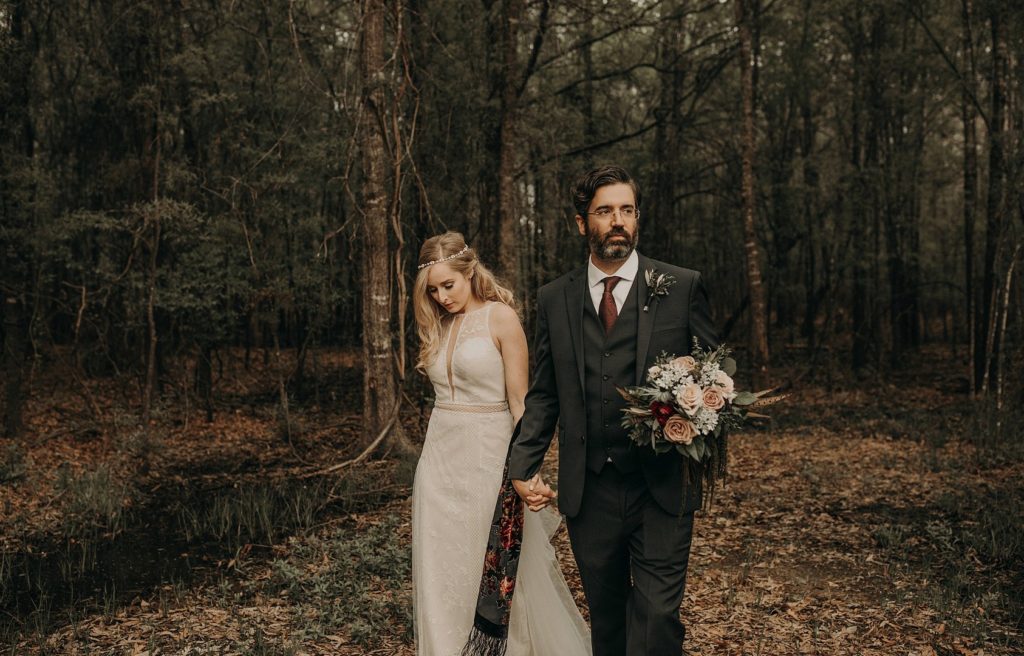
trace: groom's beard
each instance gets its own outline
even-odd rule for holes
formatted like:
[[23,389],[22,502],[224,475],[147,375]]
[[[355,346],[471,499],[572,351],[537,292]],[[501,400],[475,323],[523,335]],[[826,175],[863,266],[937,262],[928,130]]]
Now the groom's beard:
[[638,240],[639,225],[638,222],[632,234],[620,227],[614,228],[603,234],[599,234],[595,229],[588,229],[587,234],[588,242],[591,250],[599,259],[607,261],[622,261],[628,258],[635,248]]

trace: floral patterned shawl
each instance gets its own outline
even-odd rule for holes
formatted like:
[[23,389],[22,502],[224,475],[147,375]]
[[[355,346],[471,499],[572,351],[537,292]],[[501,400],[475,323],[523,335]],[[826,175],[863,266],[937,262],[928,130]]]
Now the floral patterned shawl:
[[[516,576],[522,543],[524,516],[524,505],[508,477],[508,459],[506,458],[501,484],[491,525],[478,595],[473,625],[467,643],[461,652],[462,656],[505,656],[506,650],[510,611],[516,584]],[[520,428],[518,423],[510,441],[510,448],[518,436]]]

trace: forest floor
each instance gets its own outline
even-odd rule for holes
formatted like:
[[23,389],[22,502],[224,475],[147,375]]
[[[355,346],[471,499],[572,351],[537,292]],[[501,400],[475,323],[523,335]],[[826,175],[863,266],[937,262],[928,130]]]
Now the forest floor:
[[[709,510],[698,515],[683,613],[689,653],[733,655],[978,656],[1024,654],[1024,439],[1020,426],[1004,427],[1005,440],[989,440],[984,416],[972,409],[946,353],[927,351],[900,373],[870,380],[798,383],[773,411],[771,426],[735,435],[730,444],[730,476]],[[0,458],[0,539],[10,579],[13,556],[40,550],[40,535],[63,535],[65,546],[83,504],[108,519],[104,536],[130,535],[141,511],[170,490],[208,491],[203,508],[176,512],[168,531],[191,535],[191,542],[166,541],[189,558],[190,570],[108,594],[105,584],[66,606],[5,605],[8,627],[0,636],[0,654],[175,654],[413,654],[409,578],[409,464],[384,458],[335,477],[309,478],[308,473],[350,455],[359,417],[321,413],[313,405],[295,410],[303,426],[288,444],[276,413],[261,410],[257,395],[207,424],[197,411],[189,422],[158,416],[161,435],[140,446],[140,435],[115,431],[65,432],[47,411],[30,412],[32,444]],[[563,526],[555,538],[563,568],[584,614],[586,610]],[[323,399],[353,409],[358,402],[357,370],[336,389],[323,389]],[[413,438],[421,436],[422,416],[410,416],[405,424]],[[218,539],[228,547],[204,550],[194,543]],[[98,489],[114,490],[113,501],[100,502]]]

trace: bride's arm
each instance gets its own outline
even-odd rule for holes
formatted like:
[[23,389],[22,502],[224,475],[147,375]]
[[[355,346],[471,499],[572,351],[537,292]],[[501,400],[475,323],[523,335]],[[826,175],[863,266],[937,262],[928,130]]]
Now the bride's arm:
[[490,315],[491,333],[500,352],[503,362],[508,403],[514,422],[518,422],[523,414],[525,406],[524,402],[528,384],[528,348],[524,330],[515,311],[507,305],[501,304],[493,309]]

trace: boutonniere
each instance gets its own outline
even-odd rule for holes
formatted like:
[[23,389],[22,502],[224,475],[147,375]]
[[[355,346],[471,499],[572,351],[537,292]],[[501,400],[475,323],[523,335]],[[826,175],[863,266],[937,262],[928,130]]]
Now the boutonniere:
[[648,288],[648,296],[642,311],[648,312],[650,304],[657,297],[667,296],[670,288],[677,280],[670,274],[658,272],[657,269],[648,269],[645,273],[645,278]]

